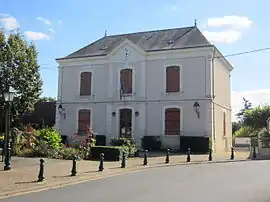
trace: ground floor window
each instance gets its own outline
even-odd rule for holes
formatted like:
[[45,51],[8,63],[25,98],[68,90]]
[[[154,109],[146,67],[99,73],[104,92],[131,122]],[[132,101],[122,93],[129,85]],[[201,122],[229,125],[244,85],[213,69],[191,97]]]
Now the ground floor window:
[[167,108],[165,111],[165,135],[180,135],[180,130],[181,126],[180,121],[181,112],[179,108]]
[[123,108],[125,109],[119,109],[119,130],[120,128],[119,133],[120,133],[119,135],[120,137],[131,138],[132,136],[132,109]]
[[87,132],[88,130],[91,126],[90,124],[91,120],[91,110],[89,109],[80,109],[78,112],[78,133],[81,134]]

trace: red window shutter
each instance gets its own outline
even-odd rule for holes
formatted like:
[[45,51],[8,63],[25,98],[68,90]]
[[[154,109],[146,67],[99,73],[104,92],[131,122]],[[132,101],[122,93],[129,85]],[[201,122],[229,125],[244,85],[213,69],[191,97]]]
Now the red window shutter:
[[132,93],[133,89],[132,88],[132,69],[122,69],[120,75],[121,73],[120,77],[121,75],[121,79],[124,85],[123,84],[124,88],[124,93]]
[[82,73],[81,74],[80,89],[80,95],[84,96],[85,95],[91,95],[91,88],[92,72],[84,72]]
[[179,66],[169,66],[171,67],[167,67],[166,72],[166,92],[179,92],[180,90],[180,70]]
[[165,112],[165,134],[168,135],[180,135],[180,109],[176,108],[167,108]]
[[226,118],[226,114],[227,113],[223,112],[223,136],[226,136],[226,131],[227,123]]
[[81,109],[80,111],[79,109],[78,120],[78,131],[81,132],[86,132],[88,128],[88,127],[92,127],[90,125],[91,111],[88,109]]

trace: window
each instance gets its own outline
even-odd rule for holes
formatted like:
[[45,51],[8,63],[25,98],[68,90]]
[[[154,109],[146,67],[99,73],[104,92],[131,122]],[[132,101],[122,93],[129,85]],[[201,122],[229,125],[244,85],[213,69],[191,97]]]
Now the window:
[[91,110],[87,109],[81,109],[80,111],[79,109],[78,116],[78,131],[79,133],[83,133],[87,131],[91,126],[90,127],[91,117]]
[[132,85],[132,69],[122,69],[120,72],[120,89],[123,94],[128,94],[133,92]]
[[227,130],[226,129],[227,125],[227,121],[226,118],[227,120],[226,112],[223,112],[223,136],[226,136]]
[[180,67],[178,66],[170,66],[166,68],[166,92],[179,92],[180,90]]
[[91,89],[92,85],[91,87],[92,77],[92,72],[82,72],[80,76],[80,95],[82,96],[91,95]]
[[179,108],[167,108],[165,111],[165,135],[180,135],[180,117],[181,113]]

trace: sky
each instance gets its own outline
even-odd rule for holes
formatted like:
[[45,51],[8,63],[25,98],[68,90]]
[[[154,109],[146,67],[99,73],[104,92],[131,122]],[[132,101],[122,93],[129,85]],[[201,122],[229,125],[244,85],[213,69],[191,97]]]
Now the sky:
[[[19,29],[27,41],[35,41],[39,54],[39,63],[41,67],[41,74],[43,81],[43,96],[57,97],[57,65],[55,58],[63,57],[84,46],[104,36],[105,30],[107,30],[108,35],[160,29],[164,29],[194,25],[194,19],[198,20],[197,25],[211,43],[215,44],[224,55],[246,52],[259,49],[270,48],[270,42],[269,38],[270,28],[268,19],[270,19],[270,1],[264,0],[251,1],[237,0],[228,0],[224,1],[208,0],[201,1],[197,0],[182,1],[178,0],[147,0],[131,0],[127,1],[121,0],[108,1],[85,0],[48,0],[44,1],[30,0],[0,0],[0,26],[5,28],[8,33],[13,30]],[[270,104],[270,70],[269,66],[270,58],[270,50],[266,50],[245,54],[227,57],[235,69],[231,72],[232,110],[233,116],[243,107],[242,98],[243,96],[255,105]]]

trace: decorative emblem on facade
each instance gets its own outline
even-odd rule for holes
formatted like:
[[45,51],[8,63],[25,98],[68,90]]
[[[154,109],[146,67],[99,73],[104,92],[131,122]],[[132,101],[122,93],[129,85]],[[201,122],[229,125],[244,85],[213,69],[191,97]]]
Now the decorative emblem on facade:
[[200,118],[200,106],[198,102],[196,102],[198,101],[194,102],[193,106],[195,113],[196,113],[198,118]]
[[124,49],[125,53],[125,62],[128,62],[129,57],[130,53],[128,49],[126,48]]

